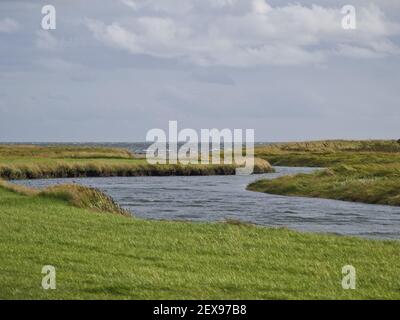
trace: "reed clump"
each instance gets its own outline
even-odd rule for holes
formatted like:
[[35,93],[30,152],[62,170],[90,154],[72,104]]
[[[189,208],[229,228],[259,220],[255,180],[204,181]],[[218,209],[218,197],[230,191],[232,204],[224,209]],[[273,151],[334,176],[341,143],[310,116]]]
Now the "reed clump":
[[75,184],[65,184],[61,185],[57,185],[48,187],[38,192],[38,196],[55,198],[66,201],[76,207],[83,208],[99,212],[105,212],[129,216],[128,212],[120,207],[112,198],[96,188],[91,188]]
[[76,207],[98,212],[105,212],[127,216],[130,216],[129,212],[123,209],[109,196],[97,189],[79,185],[77,184],[65,184],[52,186],[41,189],[32,188],[0,180],[0,188],[30,197],[44,197],[56,199],[64,201]]

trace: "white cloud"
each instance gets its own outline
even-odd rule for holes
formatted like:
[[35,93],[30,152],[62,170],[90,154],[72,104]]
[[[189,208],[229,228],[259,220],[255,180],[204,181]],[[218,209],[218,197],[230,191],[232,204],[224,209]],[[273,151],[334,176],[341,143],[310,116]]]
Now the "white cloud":
[[97,39],[112,47],[127,50],[134,54],[138,53],[167,58],[183,58],[192,63],[200,65],[250,66],[257,65],[288,65],[318,63],[327,59],[331,56],[342,55],[348,57],[364,57],[374,58],[390,54],[398,54],[400,48],[391,41],[391,36],[400,34],[399,24],[389,21],[377,6],[357,7],[357,30],[345,30],[341,28],[342,15],[339,7],[329,8],[315,5],[308,7],[297,4],[278,7],[271,7],[265,0],[201,0],[167,0],[162,2],[153,0],[145,0],[138,2],[131,0],[121,0],[127,5],[136,9],[136,17],[126,17],[122,20],[107,24],[97,20],[88,20],[87,25]]
[[253,0],[252,3],[254,13],[259,14],[265,14],[269,12],[269,11],[273,9],[263,0]]
[[121,2],[122,3],[127,6],[134,10],[136,10],[138,7],[137,3],[133,0],[120,0]]
[[134,53],[139,53],[140,49],[136,42],[136,35],[127,31],[126,29],[122,28],[119,24],[115,23],[107,26],[103,23],[98,21],[92,20],[87,20],[87,25],[94,35],[96,39],[100,40],[107,44],[107,45],[117,47],[128,50]]
[[[160,57],[176,57],[180,55],[184,55],[187,51],[184,46],[178,41],[185,39],[185,43],[190,40],[189,30],[185,29],[185,26],[178,26],[171,18],[153,17],[139,17],[129,29],[116,22],[108,25],[96,20],[87,20],[87,25],[97,39],[102,41],[106,44],[113,47],[127,50],[133,53],[142,53],[149,54]],[[132,33],[132,29],[138,30]]]
[[9,18],[5,18],[1,20],[0,21],[0,33],[12,33],[18,30],[20,26],[19,25],[16,21]]

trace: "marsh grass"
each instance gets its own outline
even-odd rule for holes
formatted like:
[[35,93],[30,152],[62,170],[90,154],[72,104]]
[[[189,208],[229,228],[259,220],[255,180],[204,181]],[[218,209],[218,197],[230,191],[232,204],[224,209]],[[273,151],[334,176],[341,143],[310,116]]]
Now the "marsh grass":
[[[178,164],[150,164],[142,157],[137,157],[128,151],[123,149],[88,147],[77,147],[59,146],[55,147],[17,146],[0,145],[0,178],[11,180],[23,179],[56,178],[95,177],[128,176],[159,176],[182,175],[230,175],[235,174],[235,170],[238,166],[234,164],[192,164],[188,165]],[[254,173],[263,173],[273,171],[272,167],[266,160],[260,159],[255,159]]]
[[63,159],[67,158],[78,159],[94,159],[98,158],[107,159],[130,159],[134,157],[133,153],[126,149],[119,148],[115,148],[75,146],[52,146],[24,145],[0,145],[0,158],[17,158],[21,157],[28,158],[42,158]]
[[317,197],[375,204],[379,204],[400,206],[400,143],[393,141],[320,141],[318,142],[291,143],[262,147],[257,150],[257,155],[266,159],[275,165],[328,167],[328,169],[310,174],[302,174],[283,177],[272,180],[261,180],[249,185],[249,190],[282,195]]
[[65,184],[52,186],[41,189],[37,189],[15,184],[0,180],[0,188],[22,195],[33,198],[38,197],[52,198],[64,201],[78,208],[82,208],[100,212],[105,212],[130,216],[130,213],[121,208],[112,198],[101,191],[97,189],[75,184]]
[[282,143],[276,143],[256,148],[258,152],[330,152],[328,153],[337,152],[383,152],[387,153],[396,152],[400,152],[400,142],[396,140],[323,140],[319,141],[294,142]]
[[48,197],[63,200],[73,205],[73,206],[99,212],[105,212],[130,216],[130,213],[121,208],[112,198],[101,191],[97,189],[74,184],[65,184],[61,185],[57,185],[48,187],[42,190],[38,194],[39,197]]

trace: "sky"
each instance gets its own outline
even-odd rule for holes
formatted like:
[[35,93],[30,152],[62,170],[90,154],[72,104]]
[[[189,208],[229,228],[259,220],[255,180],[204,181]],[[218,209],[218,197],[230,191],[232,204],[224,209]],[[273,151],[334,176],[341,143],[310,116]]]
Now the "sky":
[[[68,0],[0,0],[0,142],[100,142],[123,142],[144,141],[148,131],[154,128],[168,129],[168,121],[176,120],[180,129],[254,129],[256,141],[290,141],[328,139],[400,139],[400,1],[396,0],[318,0],[311,1],[241,0]],[[42,29],[42,7],[49,4],[56,8],[56,30]],[[356,10],[356,29],[343,29],[341,7],[352,4]]]

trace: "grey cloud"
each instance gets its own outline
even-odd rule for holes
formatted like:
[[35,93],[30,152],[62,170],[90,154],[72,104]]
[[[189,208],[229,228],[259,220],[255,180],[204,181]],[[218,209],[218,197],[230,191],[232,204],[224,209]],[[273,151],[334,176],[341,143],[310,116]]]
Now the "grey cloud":
[[225,72],[220,72],[212,70],[211,70],[207,68],[203,69],[195,70],[190,76],[190,78],[196,81],[207,83],[214,84],[226,85],[231,86],[235,85],[235,81]]
[[[400,19],[399,1],[374,1],[375,7],[366,6],[365,1],[353,0],[355,6],[366,7],[374,24],[361,23],[359,32],[344,33],[337,28],[336,14],[342,3],[334,0],[302,1],[302,6],[289,6],[290,1],[267,0],[269,7],[261,4],[256,15],[251,1],[223,0],[135,1],[137,7],[110,0],[66,1],[54,0],[58,17],[57,29],[49,33],[40,29],[40,8],[46,1],[0,1],[0,22],[6,17],[19,22],[19,29],[12,33],[0,33],[0,141],[49,140],[53,141],[84,140],[99,141],[104,140],[141,141],[151,127],[166,128],[169,120],[179,120],[179,127],[208,128],[254,128],[258,140],[290,140],[336,138],[398,138],[399,108],[400,58],[398,52],[400,37],[397,29]],[[95,21],[93,30],[87,27],[87,21]],[[316,1],[320,7],[311,7]]]
[[0,19],[0,33],[12,33],[18,30],[19,28],[20,27],[18,22],[12,19],[8,18],[3,18],[5,19]]

